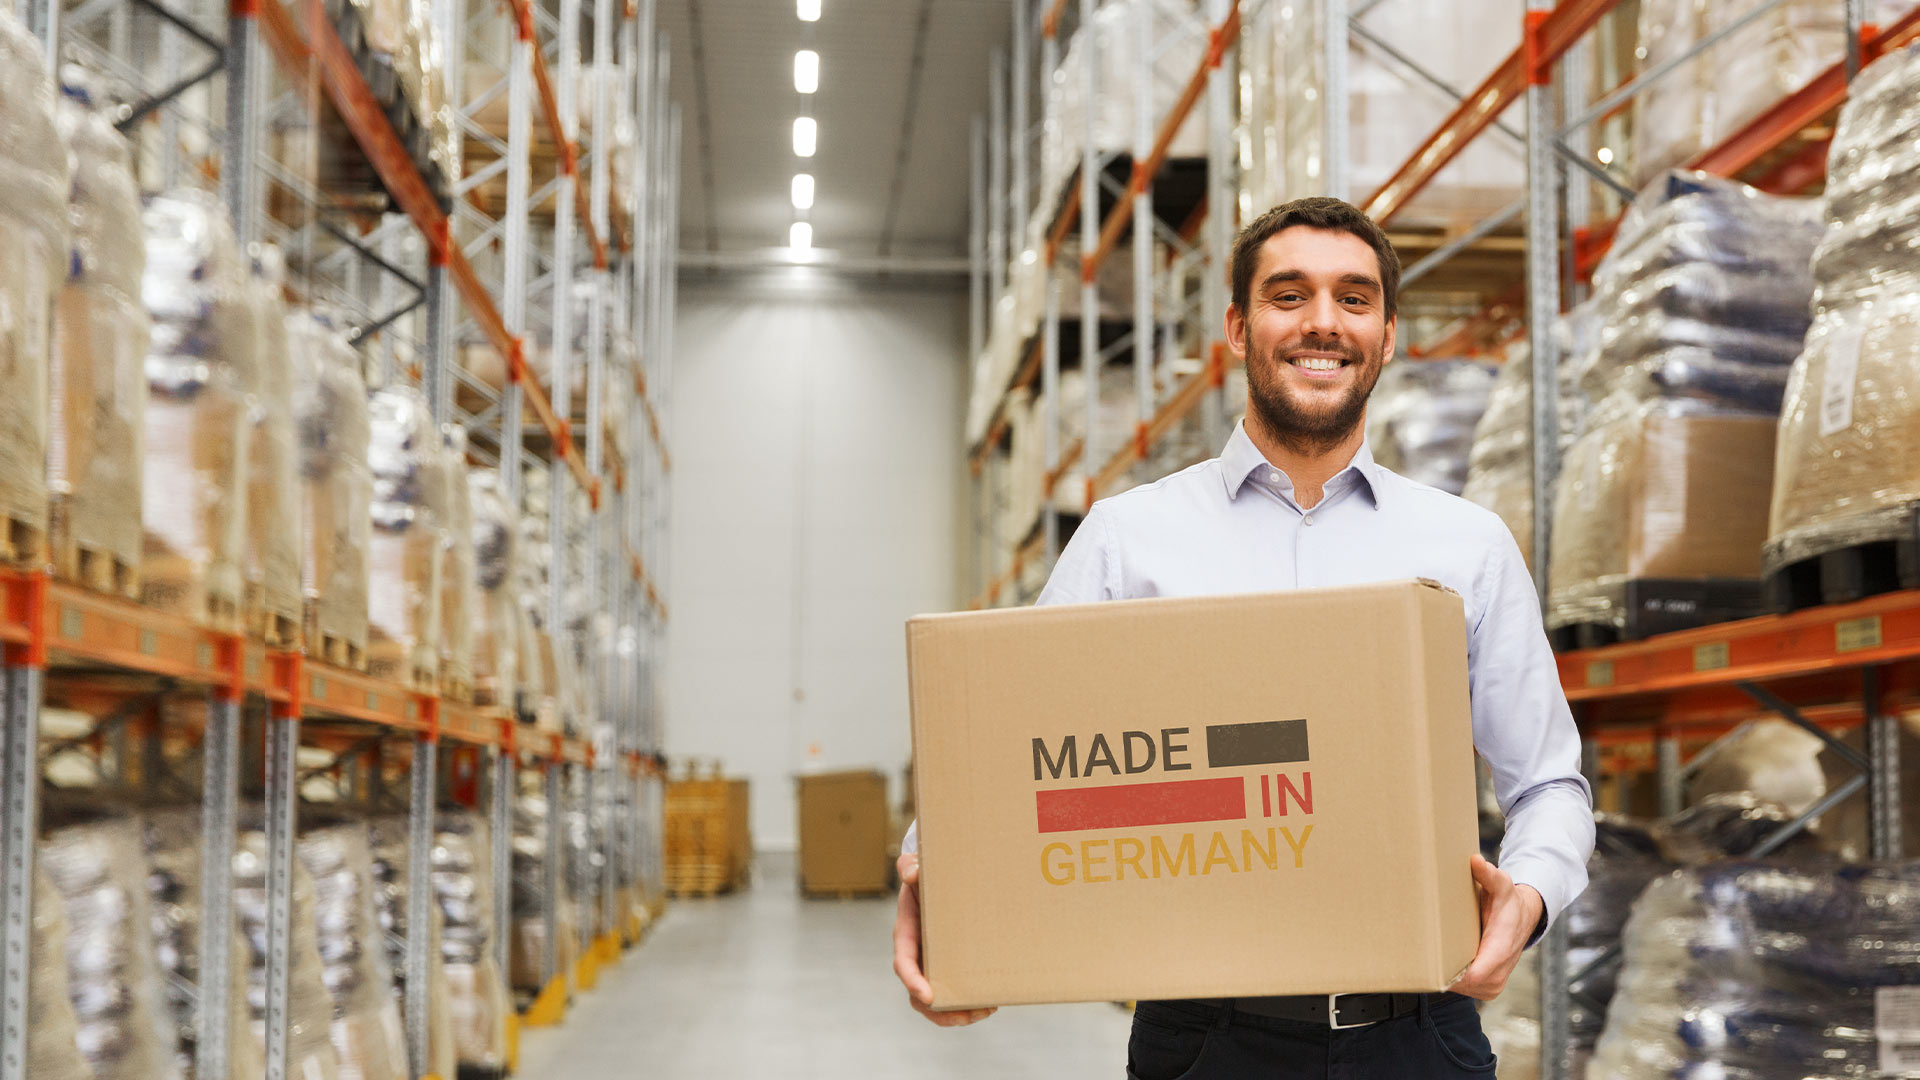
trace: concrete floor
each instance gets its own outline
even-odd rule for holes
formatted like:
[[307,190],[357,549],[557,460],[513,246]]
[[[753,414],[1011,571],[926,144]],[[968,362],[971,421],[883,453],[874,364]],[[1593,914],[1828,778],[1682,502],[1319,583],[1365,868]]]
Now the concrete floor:
[[1129,1014],[1110,1004],[1007,1008],[970,1029],[939,1029],[912,1011],[891,969],[890,931],[895,900],[805,901],[795,891],[791,857],[763,856],[754,885],[742,893],[710,900],[675,900],[657,931],[603,975],[597,988],[576,998],[562,1026],[523,1035],[520,1077],[529,1080],[817,1080],[853,1078],[1023,1078],[1119,1080],[1123,1075]]

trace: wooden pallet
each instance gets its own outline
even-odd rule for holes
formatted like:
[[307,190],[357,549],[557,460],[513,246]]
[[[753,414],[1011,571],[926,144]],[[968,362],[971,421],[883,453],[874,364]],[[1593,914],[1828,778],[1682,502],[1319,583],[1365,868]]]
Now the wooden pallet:
[[1624,626],[1607,623],[1573,623],[1548,630],[1550,642],[1556,651],[1594,648],[1707,625],[1753,617],[1764,613],[1765,608],[1760,581],[1745,579],[1635,579],[1624,583]]
[[302,613],[298,610],[272,610],[265,600],[263,592],[258,586],[248,585],[246,605],[248,633],[271,649],[290,650],[298,647],[302,625]]
[[865,900],[888,897],[892,891],[888,886],[873,886],[854,888],[812,888],[803,886],[800,890],[803,897],[812,900]]
[[0,521],[0,562],[19,567],[31,568],[40,565],[46,558],[47,531],[44,523],[13,517],[8,517]]
[[458,704],[480,704],[476,699],[476,690],[470,673],[443,662],[441,665],[438,679],[439,693],[442,698]]
[[54,541],[53,554],[54,575],[61,580],[77,584],[93,591],[138,601],[142,594],[140,567],[111,553],[71,539]]
[[143,567],[141,601],[146,606],[177,615],[214,631],[238,634],[244,631],[241,600],[237,592],[210,586],[204,570],[177,556],[148,557]]
[[1920,588],[1920,504],[1916,504],[1900,517],[1888,517],[1881,527],[1868,528],[1865,539],[1855,530],[1840,530],[1848,539],[1792,563],[1770,565],[1763,584],[1769,608],[1784,613],[1824,604],[1847,603],[1888,592]]
[[367,667],[366,651],[364,646],[330,634],[322,633],[308,639],[309,655],[333,666],[358,671],[365,671]]

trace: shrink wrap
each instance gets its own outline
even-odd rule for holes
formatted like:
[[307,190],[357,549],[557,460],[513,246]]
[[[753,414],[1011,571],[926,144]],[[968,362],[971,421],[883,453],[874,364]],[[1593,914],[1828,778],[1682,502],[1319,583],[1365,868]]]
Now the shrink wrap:
[[257,361],[253,366],[250,393],[247,534],[245,574],[247,616],[270,645],[292,645],[303,615],[300,542],[300,500],[286,311],[281,297],[284,268],[278,249],[263,245],[255,250],[248,290]]
[[476,590],[473,617],[473,664],[475,703],[514,706],[520,655],[519,617],[517,604],[516,521],[500,490],[498,471],[477,466],[466,474],[472,514],[471,531]]
[[373,674],[429,689],[437,685],[447,456],[441,431],[433,422],[425,396],[409,387],[391,386],[372,393],[369,404],[371,434],[368,455],[373,480],[369,556],[369,670]]
[[[216,1080],[196,1071],[198,1004],[190,988],[199,985],[200,938],[203,931],[201,891],[202,848],[199,810],[167,808],[147,813],[143,833],[147,893],[158,962],[166,977],[166,1001],[171,1025],[175,1069],[186,1080]],[[226,930],[232,937],[230,979],[229,1068],[226,1080],[255,1080],[264,1075],[263,1045],[251,1025],[246,989],[250,953],[248,944],[233,925]]]
[[[294,858],[292,867],[291,934],[287,1005],[288,1075],[307,1080],[348,1080],[358,1074],[345,1070],[331,1034],[334,1008],[319,947],[315,885],[301,858]],[[234,901],[239,924],[249,946],[245,996],[255,1037],[264,1044],[267,1003],[268,865],[266,834],[257,828],[263,812],[256,806],[249,811],[254,827],[243,824],[234,853]]]
[[308,653],[334,664],[364,666],[368,629],[368,555],[371,543],[372,479],[368,464],[369,430],[368,402],[357,355],[323,317],[295,315],[287,323],[295,422],[300,447],[302,575]]

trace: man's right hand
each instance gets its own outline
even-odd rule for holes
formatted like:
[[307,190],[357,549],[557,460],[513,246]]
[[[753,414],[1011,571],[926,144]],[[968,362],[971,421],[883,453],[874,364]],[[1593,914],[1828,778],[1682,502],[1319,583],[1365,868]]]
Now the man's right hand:
[[897,864],[901,885],[894,931],[894,970],[907,991],[913,1008],[935,1024],[947,1027],[967,1026],[991,1016],[995,1009],[937,1011],[932,1006],[933,990],[922,972],[920,950],[920,915],[918,895],[919,861],[916,853],[902,853]]

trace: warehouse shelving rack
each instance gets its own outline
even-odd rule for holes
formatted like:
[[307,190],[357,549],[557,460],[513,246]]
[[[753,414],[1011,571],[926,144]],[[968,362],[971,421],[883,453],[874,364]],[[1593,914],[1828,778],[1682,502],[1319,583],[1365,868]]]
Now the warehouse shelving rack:
[[[1664,813],[1681,808],[1682,740],[1690,733],[1723,732],[1760,715],[1774,714],[1816,735],[1861,773],[1761,843],[1751,854],[1769,853],[1843,800],[1866,791],[1870,855],[1879,859],[1900,856],[1897,709],[1914,705],[1920,653],[1920,593],[1900,593],[1843,605],[1710,627],[1560,656],[1560,674],[1580,726],[1590,772],[1605,741],[1652,740]],[[1518,216],[1526,220],[1524,287],[1502,292],[1425,354],[1447,356],[1521,322],[1533,359],[1533,506],[1549,507],[1557,462],[1557,354],[1552,329],[1567,296],[1578,294],[1607,245],[1618,219],[1596,220],[1585,183],[1571,182],[1574,169],[1626,203],[1635,193],[1577,144],[1582,133],[1650,85],[1782,2],[1765,0],[1724,30],[1707,36],[1674,58],[1634,75],[1593,103],[1583,100],[1587,74],[1580,44],[1618,0],[1529,0],[1520,45],[1505,57],[1362,207],[1384,226],[1513,103],[1525,101],[1528,169],[1524,201],[1475,226],[1408,271],[1423,273]],[[1844,2],[1847,56],[1713,146],[1687,160],[1685,167],[1740,179],[1780,194],[1801,193],[1823,178],[1831,117],[1845,98],[1848,81],[1864,62],[1920,36],[1920,9],[1883,29],[1861,24],[1861,5]],[[1564,925],[1549,933],[1541,949],[1542,1080],[1568,1077],[1569,1005],[1587,977],[1620,959],[1617,948],[1569,973]],[[1535,513],[1533,561],[1537,586],[1545,596],[1550,544],[1548,515]],[[1865,753],[1834,739],[1832,729],[1865,726]],[[1333,20],[1356,19],[1370,4],[1328,0]],[[1341,66],[1330,62],[1329,97],[1342,93]]]
[[[204,687],[208,705],[202,731],[143,729],[150,761],[159,759],[163,736],[196,743],[202,766],[204,923],[230,925],[244,712],[262,724],[268,846],[268,1077],[285,1077],[293,846],[303,744],[335,752],[333,772],[366,767],[355,752],[384,745],[409,765],[409,880],[428,881],[435,810],[443,796],[486,806],[492,820],[497,958],[506,974],[512,817],[522,769],[538,771],[549,803],[548,879],[540,891],[547,924],[546,983],[528,1022],[557,1022],[570,978],[590,985],[594,969],[640,933],[615,910],[611,859],[660,898],[660,702],[654,679],[665,648],[667,610],[658,581],[664,544],[670,368],[679,118],[666,96],[665,45],[654,32],[654,0],[593,0],[593,55],[604,70],[618,53],[619,91],[636,122],[641,162],[630,178],[635,212],[614,219],[610,152],[583,153],[574,137],[582,0],[566,0],[555,15],[524,0],[510,1],[510,130],[496,148],[510,183],[499,219],[473,227],[466,203],[443,203],[398,135],[320,0],[235,0],[212,11],[157,0],[109,0],[63,9],[58,0],[23,0],[19,12],[54,60],[90,22],[106,21],[115,50],[90,56],[151,83],[129,52],[128,20],[134,8],[161,21],[160,83],[131,115],[161,114],[167,181],[184,176],[179,134],[184,124],[204,133],[238,237],[312,246],[316,222],[292,228],[264,213],[269,182],[313,207],[323,198],[263,153],[263,125],[291,102],[317,127],[329,107],[347,132],[337,149],[360,158],[397,211],[360,239],[321,223],[340,248],[307,263],[309,294],[344,305],[373,333],[404,339],[403,319],[421,308],[417,371],[397,369],[388,343],[386,374],[420,381],[438,423],[458,421],[473,439],[470,454],[498,461],[516,499],[527,448],[550,469],[553,548],[549,620],[563,641],[569,583],[605,603],[589,633],[611,644],[604,666],[589,649],[590,715],[572,718],[585,738],[533,731],[530,703],[483,709],[382,680],[51,580],[47,572],[0,571],[0,640],[5,646],[5,707],[0,737],[0,1077],[23,1076],[42,703],[50,679],[79,699],[117,703],[119,717],[161,692]],[[576,440],[570,349],[553,348],[552,400],[532,377],[527,362],[529,284],[563,298],[576,271],[591,281],[583,440]],[[558,972],[553,938],[564,772],[570,772],[607,870],[575,884],[585,904],[581,968]],[[198,1064],[202,1076],[226,1073],[229,934],[201,935]],[[543,198],[527,190],[531,109],[537,101],[559,156],[545,277],[530,284],[531,220]],[[508,384],[478,415],[455,405],[455,337],[471,327],[504,359]],[[414,1076],[425,1075],[429,954],[425,934],[406,941],[407,1043]],[[460,95],[460,53],[489,23],[441,9],[449,95],[461,106],[461,132],[484,135]],[[597,145],[610,146],[614,86],[596,78],[591,103]],[[607,378],[632,379],[636,405],[626,417],[601,416]],[[592,511],[586,531],[569,547],[565,509],[570,491],[584,492]],[[472,259],[497,234],[505,239],[499,273],[489,282]],[[180,36],[214,55],[205,67],[183,77]],[[102,757],[123,752],[125,725],[106,731],[87,741]],[[427,926],[431,891],[410,889],[408,926]],[[616,336],[633,342],[638,361],[610,372],[609,344]],[[629,456],[609,455],[608,426],[623,425]],[[487,178],[449,177],[462,197]],[[491,798],[468,781],[487,766]],[[555,330],[564,330],[569,305],[553,303]],[[396,280],[414,287],[412,302],[396,302]],[[362,263],[373,266],[379,288],[367,290]],[[560,54],[559,80],[550,75],[547,50]],[[271,92],[274,62],[288,93]]]
[[[1762,0],[1743,19],[1668,61],[1626,77],[1596,100],[1585,100],[1594,55],[1582,45],[1616,6],[1618,0],[1528,0],[1519,43],[1474,88],[1456,89],[1406,55],[1387,52],[1401,75],[1449,92],[1459,105],[1360,206],[1388,230],[1413,199],[1478,137],[1493,129],[1525,144],[1528,177],[1523,198],[1436,241],[1403,275],[1404,288],[1525,223],[1512,282],[1488,289],[1478,308],[1408,349],[1414,359],[1472,355],[1524,336],[1534,356],[1534,506],[1547,507],[1558,466],[1554,321],[1589,278],[1619,219],[1595,212],[1594,200],[1625,205],[1635,192],[1591,154],[1590,133],[1657,80],[1782,2]],[[1879,859],[1901,855],[1897,712],[1920,702],[1920,592],[1906,592],[1561,655],[1560,673],[1580,726],[1590,773],[1609,749],[1652,744],[1665,812],[1680,808],[1684,744],[1725,733],[1758,716],[1776,715],[1815,734],[1861,773],[1763,842],[1753,854],[1770,852],[1845,799],[1866,792],[1870,854]],[[1845,16],[1847,55],[1685,165],[1782,194],[1801,194],[1823,180],[1832,119],[1861,65],[1920,36],[1920,8],[1881,28],[1863,24],[1859,2],[1833,0]],[[994,518],[1008,509],[994,469],[1001,419],[973,452],[978,608],[1002,602],[1026,565],[1055,555],[1051,532],[1017,543],[1007,564]],[[1348,36],[1382,47],[1361,20],[1380,0],[1313,0],[1325,35],[1322,56],[1327,135],[1323,193],[1347,198]],[[1542,1078],[1566,1078],[1569,1004],[1586,977],[1619,959],[1616,951],[1569,973],[1564,926],[1549,932],[1541,950]],[[976,358],[985,337],[982,308],[995,300],[1006,275],[988,263],[1007,246],[975,230]],[[1533,566],[1544,596],[1550,539],[1544,514],[1535,522]],[[1066,4],[1056,0],[1045,12],[1043,77],[1058,65],[1052,38]],[[1055,359],[1043,350],[1020,366],[1013,386],[1030,385]],[[998,182],[986,191],[976,165],[974,211],[1007,196]],[[1259,20],[1267,3],[1249,0],[1232,5],[1234,19]],[[1048,444],[1049,484],[1075,461]],[[1865,727],[1864,751],[1834,740],[1834,730]],[[1046,257],[1051,262],[1072,219],[1064,214],[1050,233]],[[1014,55],[1021,58],[1029,27],[1016,3]],[[1499,120],[1516,103],[1527,111],[1524,132]],[[1006,142],[997,115],[986,153],[998,156]],[[1224,215],[1208,213],[1208,235],[1229,235]],[[1209,208],[1229,205],[1214,198],[1227,178],[1211,175]],[[1097,235],[1083,225],[1084,250],[1095,251]],[[1125,474],[1102,470],[1099,492]],[[1015,162],[1024,146],[1016,107]],[[1049,409],[1048,436],[1057,440],[1057,415]],[[1007,227],[997,206],[988,229]]]

